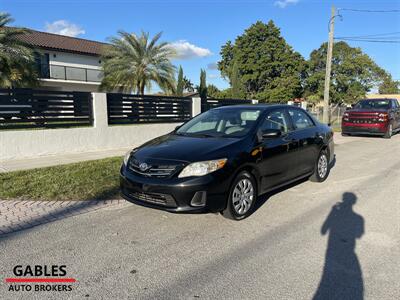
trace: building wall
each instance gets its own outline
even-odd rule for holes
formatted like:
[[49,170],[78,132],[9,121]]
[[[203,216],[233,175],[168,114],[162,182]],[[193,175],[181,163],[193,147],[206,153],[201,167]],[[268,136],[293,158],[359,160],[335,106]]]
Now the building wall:
[[40,89],[50,90],[55,91],[70,91],[91,92],[98,92],[99,87],[99,83],[74,82],[70,81],[59,80],[53,79],[41,79],[40,82]]
[[[42,50],[37,51],[43,54],[49,54],[49,63],[50,65],[71,67],[97,70],[101,70],[101,61],[99,56],[94,56],[69,53],[57,51],[53,51],[41,49]],[[59,91],[71,91],[94,92],[98,92],[99,82],[91,82],[79,81],[56,79],[40,79],[40,88],[45,89]]]
[[96,56],[83,55],[79,54],[60,52],[48,51],[49,57],[50,64],[57,65],[76,67],[85,68],[96,69],[100,69],[100,63],[101,65],[100,57]]
[[389,98],[393,99],[393,98],[398,100],[399,102],[400,100],[400,94],[369,94],[365,97],[371,99],[373,99]]

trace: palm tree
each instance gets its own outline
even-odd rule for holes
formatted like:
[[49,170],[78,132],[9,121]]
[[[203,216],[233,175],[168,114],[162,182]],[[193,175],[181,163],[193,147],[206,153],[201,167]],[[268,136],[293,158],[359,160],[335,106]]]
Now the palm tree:
[[162,33],[158,33],[150,41],[148,33],[142,32],[140,36],[122,31],[118,31],[119,36],[110,38],[111,45],[105,48],[104,51],[102,66],[104,76],[101,85],[101,89],[121,89],[128,92],[135,91],[143,96],[145,87],[150,89],[152,83],[156,83],[164,90],[175,90],[175,81],[174,76],[175,72],[175,68],[170,61],[174,54],[172,48],[166,43],[158,43]]
[[0,87],[31,87],[37,85],[37,74],[34,62],[33,50],[24,42],[18,39],[17,37],[30,32],[26,29],[11,27],[6,26],[13,21],[9,14],[0,12]]
[[183,79],[184,85],[184,90],[188,92],[194,92],[194,86],[192,82],[191,82],[185,75]]

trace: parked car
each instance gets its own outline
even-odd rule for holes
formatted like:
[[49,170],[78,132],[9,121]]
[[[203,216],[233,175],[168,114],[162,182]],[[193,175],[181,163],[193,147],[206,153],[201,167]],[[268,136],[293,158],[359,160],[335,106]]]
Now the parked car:
[[343,116],[342,123],[342,135],[362,134],[379,135],[389,138],[396,132],[400,131],[400,105],[396,99],[363,99],[356,103],[356,105],[351,109],[346,111]]
[[301,108],[285,105],[237,105],[221,107],[207,111],[186,122],[171,133],[152,140],[126,154],[120,173],[122,197],[133,203],[174,212],[201,212],[205,211],[218,212],[231,219],[240,220],[251,214],[258,196],[303,178],[309,177],[315,182],[323,182],[328,176],[334,156],[333,131],[329,126],[320,123]]

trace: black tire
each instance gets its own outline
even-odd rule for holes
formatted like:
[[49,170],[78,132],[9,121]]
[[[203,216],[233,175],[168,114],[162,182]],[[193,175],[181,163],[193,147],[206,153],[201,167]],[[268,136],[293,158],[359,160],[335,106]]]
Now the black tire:
[[342,131],[341,135],[344,136],[350,136],[350,134],[348,133],[343,133]]
[[386,139],[391,139],[391,138],[393,134],[393,125],[391,124],[389,124],[388,128],[384,136],[382,136]]
[[[328,178],[330,171],[329,155],[327,151],[326,150],[322,150],[318,156],[318,157],[315,163],[314,174],[310,177],[310,181],[315,182],[323,182]],[[326,163],[326,170],[324,171],[322,170],[324,167]],[[319,164],[320,164],[321,164],[321,170]]]
[[[256,182],[254,178],[250,173],[246,171],[242,171],[237,175],[230,188],[230,190],[226,208],[221,212],[224,217],[230,219],[238,221],[246,218],[253,212],[254,208],[257,198],[257,186]],[[248,209],[243,213],[239,213],[235,208],[234,201],[234,195],[235,189],[241,183],[239,182],[244,182],[251,183],[253,193],[252,200],[250,204]],[[235,202],[238,205],[240,205],[239,202]]]

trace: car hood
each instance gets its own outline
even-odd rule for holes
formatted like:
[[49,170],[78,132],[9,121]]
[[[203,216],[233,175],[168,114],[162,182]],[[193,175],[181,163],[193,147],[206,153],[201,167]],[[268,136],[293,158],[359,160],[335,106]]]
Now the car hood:
[[233,144],[240,143],[241,139],[235,138],[221,138],[180,136],[175,134],[169,134],[154,139],[144,144],[138,148],[134,154],[135,158],[140,160],[147,159],[164,159],[177,161],[190,162],[222,158],[227,156],[229,149]]

